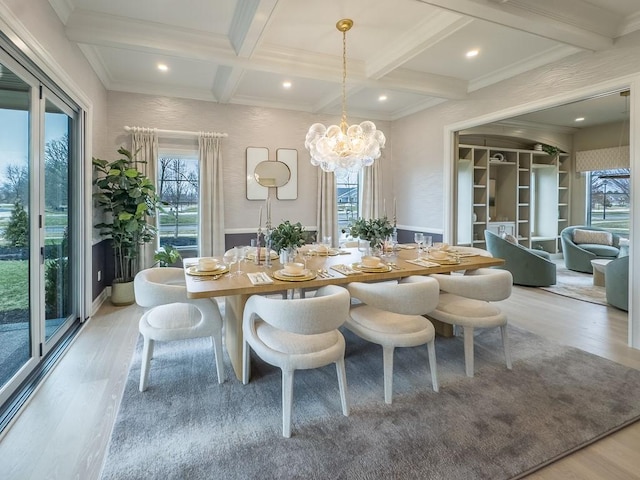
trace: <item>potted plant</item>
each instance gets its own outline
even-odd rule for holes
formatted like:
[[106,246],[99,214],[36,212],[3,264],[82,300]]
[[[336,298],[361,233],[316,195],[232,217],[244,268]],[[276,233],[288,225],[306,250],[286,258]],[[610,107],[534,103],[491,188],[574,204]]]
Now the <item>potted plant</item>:
[[161,267],[167,267],[173,264],[182,259],[181,255],[175,247],[171,245],[165,245],[163,248],[155,252],[154,257],[154,261]]
[[274,250],[280,254],[280,261],[283,265],[288,262],[292,254],[294,249],[304,245],[306,236],[304,229],[300,222],[293,224],[286,220],[275,228],[271,234],[271,245]]
[[95,171],[98,175],[92,183],[98,188],[93,195],[98,205],[106,215],[106,220],[95,225],[101,235],[111,237],[115,263],[111,302],[117,305],[126,305],[134,302],[133,287],[133,279],[138,270],[139,247],[155,239],[156,227],[149,222],[148,218],[154,216],[160,205],[153,183],[141,172],[137,169],[131,153],[122,147],[117,151],[122,157],[112,162],[93,157],[92,163]]
[[369,242],[369,248],[374,249],[382,250],[385,239],[393,233],[393,227],[386,216],[379,218],[366,220],[361,218],[357,219],[350,227],[349,232],[352,237],[356,237]]

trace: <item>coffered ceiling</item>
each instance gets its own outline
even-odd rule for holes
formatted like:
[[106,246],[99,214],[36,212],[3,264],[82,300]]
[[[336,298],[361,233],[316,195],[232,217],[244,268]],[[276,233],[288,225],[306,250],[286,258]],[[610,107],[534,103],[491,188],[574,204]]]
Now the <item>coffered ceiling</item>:
[[[340,18],[353,18],[354,27],[347,34],[347,114],[378,120],[393,120],[451,99],[461,99],[475,90],[582,51],[600,51],[611,47],[619,37],[640,29],[640,1],[632,0],[209,0],[48,0],[65,27],[67,37],[79,45],[106,88],[110,90],[181,97],[234,104],[262,106],[336,115],[341,109],[342,35],[334,26]],[[467,59],[466,52],[476,49],[479,55]],[[158,70],[158,63],[168,66],[165,72]],[[284,81],[292,82],[290,89],[283,88]]]

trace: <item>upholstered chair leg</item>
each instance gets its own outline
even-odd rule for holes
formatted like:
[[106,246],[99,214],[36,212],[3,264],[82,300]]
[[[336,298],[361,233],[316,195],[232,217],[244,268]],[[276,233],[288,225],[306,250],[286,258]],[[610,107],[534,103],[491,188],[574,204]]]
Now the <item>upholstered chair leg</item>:
[[469,326],[464,326],[463,329],[464,340],[465,362],[466,375],[469,377],[474,377],[474,328]]
[[347,397],[346,371],[345,366],[344,357],[336,362],[336,368],[342,407],[343,415],[345,416],[349,416],[349,407]]
[[439,387],[438,383],[436,361],[435,340],[431,340],[427,345],[429,361],[430,373],[431,373],[433,390],[438,393]]
[[243,344],[243,363],[242,380],[243,384],[247,385],[249,381],[250,371],[250,347],[246,340]]
[[218,380],[219,384],[223,383],[225,379],[224,369],[223,358],[222,340],[221,335],[212,335],[212,341],[214,354],[214,358],[216,365]]
[[511,358],[508,339],[507,329],[507,325],[500,326],[505,356],[506,364],[507,368],[510,370],[512,369]]
[[288,371],[282,370],[282,403],[283,425],[283,436],[290,439],[291,431],[291,418],[292,410],[293,388],[294,371]]
[[383,358],[384,380],[384,391],[385,403],[390,404],[392,403],[393,381],[393,373],[394,347],[383,347]]
[[154,340],[144,336],[144,341],[142,357],[141,371],[139,389],[140,392],[144,392],[147,388],[149,372],[151,357],[153,353]]

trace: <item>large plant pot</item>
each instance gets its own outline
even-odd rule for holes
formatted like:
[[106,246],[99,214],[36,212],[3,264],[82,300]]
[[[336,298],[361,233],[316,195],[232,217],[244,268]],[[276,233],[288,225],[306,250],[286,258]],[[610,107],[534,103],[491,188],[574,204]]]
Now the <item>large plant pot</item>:
[[113,281],[111,289],[111,304],[118,306],[124,306],[133,304],[135,302],[134,285],[133,281],[122,282],[118,281]]

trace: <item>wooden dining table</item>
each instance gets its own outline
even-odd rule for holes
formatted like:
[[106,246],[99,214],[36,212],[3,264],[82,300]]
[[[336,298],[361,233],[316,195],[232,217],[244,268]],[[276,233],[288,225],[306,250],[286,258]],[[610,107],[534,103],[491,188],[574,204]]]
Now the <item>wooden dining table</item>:
[[[434,273],[448,273],[502,265],[505,261],[498,258],[460,253],[459,263],[454,263],[450,260],[439,262],[430,258],[426,260],[436,265],[430,266],[419,265],[409,262],[417,259],[417,250],[411,245],[401,245],[398,250],[382,258],[383,263],[389,264],[388,271],[365,272],[359,271],[362,254],[355,248],[331,249],[326,255],[322,252],[308,257],[307,268],[313,272],[324,272],[311,279],[302,281],[282,280],[274,278],[283,267],[278,260],[274,259],[270,268],[266,267],[263,259],[258,266],[253,260],[241,262],[239,266],[244,273],[237,275],[192,275],[188,273],[189,269],[198,263],[199,258],[189,258],[184,260],[186,286],[188,298],[198,298],[225,297],[225,308],[224,323],[226,348],[236,376],[240,380],[242,373],[242,348],[243,340],[242,325],[244,305],[251,295],[263,295],[296,290],[314,290],[326,285],[345,285],[352,282],[372,282],[396,280],[413,275],[428,275]],[[265,272],[270,282],[253,284],[247,273]],[[231,264],[231,273],[238,269],[238,264]],[[349,274],[341,273],[334,268],[341,269]],[[213,257],[221,262],[222,257]]]

